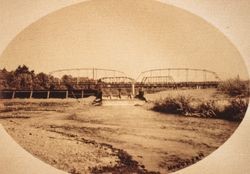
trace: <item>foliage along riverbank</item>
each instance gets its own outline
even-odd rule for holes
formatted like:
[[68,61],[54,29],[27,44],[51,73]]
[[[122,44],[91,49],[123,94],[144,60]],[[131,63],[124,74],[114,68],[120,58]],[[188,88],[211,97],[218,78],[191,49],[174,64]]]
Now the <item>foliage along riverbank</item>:
[[205,99],[192,97],[188,95],[168,96],[162,99],[155,101],[152,110],[159,112],[189,116],[192,116],[208,118],[215,118],[228,120],[233,121],[241,121],[244,117],[245,114],[248,107],[249,99],[249,81],[243,81],[238,78],[234,79],[230,79],[221,83],[218,88],[216,92],[218,96],[218,94],[226,96],[222,98],[220,97],[216,97],[216,94]]
[[216,118],[228,120],[233,121],[240,121],[243,119],[248,106],[248,99],[246,98],[233,98],[221,100],[208,100],[204,101],[190,97],[183,96],[180,96],[176,97],[166,97],[165,99],[156,101],[153,105],[152,110],[159,112],[189,116],[201,117],[206,118]]

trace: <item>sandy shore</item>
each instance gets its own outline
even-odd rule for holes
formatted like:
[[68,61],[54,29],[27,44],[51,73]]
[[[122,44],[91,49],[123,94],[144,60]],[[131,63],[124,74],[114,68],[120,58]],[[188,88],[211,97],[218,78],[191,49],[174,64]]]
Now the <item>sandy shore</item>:
[[[107,172],[116,173],[168,173],[190,165],[207,156],[227,140],[240,123],[214,119],[205,119],[163,114],[152,111],[142,106],[125,105],[107,106],[92,106],[88,104],[92,99],[85,99],[78,102],[74,100],[31,100],[4,100],[1,109],[0,118],[0,122],[14,139],[23,147],[28,151],[39,158],[57,168],[72,173],[103,173]],[[213,92],[208,94],[212,96]]]

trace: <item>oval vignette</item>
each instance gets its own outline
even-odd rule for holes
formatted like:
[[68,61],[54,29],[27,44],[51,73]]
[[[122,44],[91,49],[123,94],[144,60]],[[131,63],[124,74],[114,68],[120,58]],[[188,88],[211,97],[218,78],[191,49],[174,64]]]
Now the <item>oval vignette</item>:
[[224,143],[232,134],[242,121],[248,105],[248,87],[249,79],[246,67],[239,52],[225,36],[214,27],[199,17],[176,7],[150,0],[137,1],[127,0],[116,1],[112,0],[106,0],[100,1],[94,0],[70,6],[49,14],[29,26],[15,37],[1,55],[1,86],[3,102],[0,108],[0,122],[11,136],[25,149],[43,161],[59,169],[72,173],[135,172],[139,173],[154,172],[166,173],[173,172],[191,165],[210,154]]

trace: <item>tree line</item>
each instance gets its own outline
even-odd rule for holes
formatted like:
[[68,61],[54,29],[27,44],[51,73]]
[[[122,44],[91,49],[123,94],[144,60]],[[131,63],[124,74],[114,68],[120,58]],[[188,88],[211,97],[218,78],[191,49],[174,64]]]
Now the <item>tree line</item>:
[[[1,69],[0,70],[0,90],[42,90],[65,89],[74,88],[74,83],[77,79],[75,78],[70,75],[64,75],[60,78],[55,77],[51,75],[41,72],[37,74],[36,74],[34,70],[30,70],[26,65],[19,65],[15,70],[11,71],[6,70],[5,68]],[[61,83],[58,82],[60,81]]]

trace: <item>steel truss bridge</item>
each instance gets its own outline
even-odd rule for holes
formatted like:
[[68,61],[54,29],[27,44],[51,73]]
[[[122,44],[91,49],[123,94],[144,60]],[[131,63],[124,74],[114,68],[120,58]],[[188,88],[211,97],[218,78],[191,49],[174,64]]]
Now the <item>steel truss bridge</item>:
[[[67,69],[57,70],[50,73],[52,75],[61,79],[63,75],[71,75],[73,78],[72,84],[82,89],[100,89],[98,88],[107,89],[111,88],[120,89],[130,89],[133,94],[137,90],[142,88],[145,89],[153,89],[162,88],[160,89],[169,88],[176,88],[185,87],[196,88],[217,87],[220,79],[216,72],[204,69],[184,68],[176,68],[156,69],[148,70],[141,73],[139,75],[136,79],[127,76],[124,72],[110,69],[88,68],[79,68],[77,69]],[[65,83],[61,80],[57,82],[61,85]]]
[[[175,68],[157,69],[153,69],[145,71],[139,74],[139,75],[136,79],[136,80],[127,76],[124,72],[116,70],[111,69],[89,68],[77,68],[73,69],[62,69],[50,72],[49,74],[60,78],[64,75],[70,75],[76,79],[77,81],[75,82],[81,82],[81,79],[86,82],[86,79],[96,80],[103,79],[108,80],[108,78],[115,80],[114,82],[118,82],[119,83],[123,82],[121,79],[125,80],[130,79],[130,81],[141,82],[146,83],[151,81],[151,83],[158,83],[162,80],[163,83],[170,82],[168,81],[175,82],[191,82],[191,81],[195,82],[220,81],[220,79],[216,72],[204,69],[184,68]],[[195,76],[191,76],[194,75],[195,73]]]

